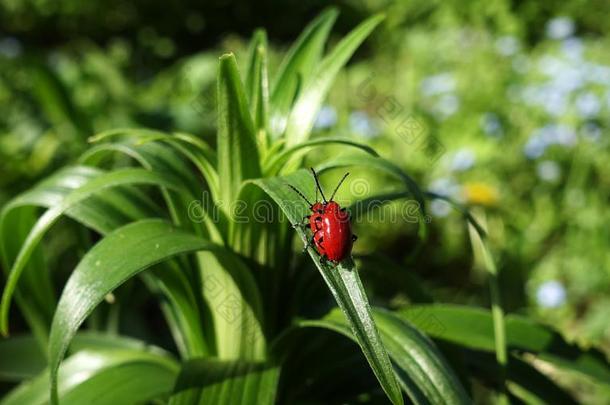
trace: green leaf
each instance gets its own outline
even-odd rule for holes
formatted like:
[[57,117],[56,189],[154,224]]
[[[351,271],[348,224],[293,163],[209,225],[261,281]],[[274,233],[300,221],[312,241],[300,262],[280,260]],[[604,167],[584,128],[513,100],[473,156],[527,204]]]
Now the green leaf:
[[[32,378],[43,372],[47,364],[46,354],[40,347],[32,335],[23,335],[0,340],[0,381],[19,381]],[[151,350],[151,346],[144,342],[130,337],[89,331],[77,333],[71,345],[71,351],[75,353],[84,350],[116,349]],[[48,401],[48,383],[43,398]]]
[[45,65],[34,63],[31,67],[30,77],[33,82],[31,87],[34,95],[47,118],[54,125],[57,130],[65,129],[66,125],[78,135],[84,138],[92,132],[92,127],[86,116],[77,109],[72,99],[66,86],[54,72]]
[[[584,350],[566,342],[559,334],[525,317],[510,314],[505,317],[507,346],[510,352],[515,350],[531,352],[541,359],[552,363],[559,367],[579,372],[607,385],[610,380],[610,366],[601,352],[592,349]],[[463,346],[468,348],[493,352],[495,348],[492,314],[488,310],[463,306],[443,304],[414,306],[400,311],[400,316],[410,321],[431,337]]]
[[[507,372],[506,377],[508,379],[507,387],[510,392],[528,404],[571,404],[576,402],[573,397],[560,387],[552,380],[537,370],[535,366],[519,358],[517,354],[508,356]],[[472,351],[468,351],[464,358],[472,377],[489,382],[495,385],[501,386],[503,377],[499,371],[496,358],[492,353]]]
[[[185,269],[170,263],[144,279],[155,294],[163,294],[168,300],[161,300],[161,305],[181,354],[186,355],[202,355],[207,353],[200,320],[199,306],[195,296],[195,289],[187,279]],[[144,195],[139,195],[134,189],[114,188],[80,202],[72,208],[66,211],[66,215],[103,235],[126,223],[147,217],[158,216],[158,208],[149,208],[151,204]],[[5,210],[3,224],[4,228],[0,232],[0,240],[5,248],[8,242],[15,242],[14,230],[18,228],[7,222],[6,217],[16,217],[17,225],[23,222],[18,212],[35,206],[50,207],[59,203],[75,189],[81,186],[92,178],[104,173],[91,167],[70,167],[60,171],[14,200]],[[51,312],[45,325],[45,333],[42,341],[46,352],[48,332],[56,302],[54,299],[51,304],[46,304],[46,311]],[[32,284],[39,286],[44,285],[42,276],[48,274],[39,270],[45,267],[35,263],[29,263],[36,266]],[[12,262],[19,252],[22,243],[18,243],[11,249],[3,249],[11,252],[8,262]],[[20,308],[24,303],[32,307],[34,295],[27,291],[28,300],[21,301],[16,297]],[[21,281],[19,289],[23,288],[27,278]],[[30,231],[31,225],[25,229]]]
[[[371,315],[367,298],[353,261],[349,258],[335,266],[329,264],[321,265],[320,257],[313,248],[309,247],[308,251],[339,306],[347,318],[358,343],[362,349],[373,371],[380,382],[382,387],[393,403],[402,404],[402,396],[387,353]],[[309,208],[305,202],[288,187],[289,183],[301,189],[311,186],[311,174],[304,169],[282,178],[277,177],[250,181],[264,190],[281,208],[292,224],[299,224]],[[296,228],[303,241],[307,241],[307,236],[302,229]]]
[[268,125],[269,105],[269,89],[266,54],[267,44],[266,34],[264,30],[257,30],[250,45],[248,71],[245,85],[249,100],[251,116],[253,117],[254,126],[260,144],[261,136],[266,148],[268,140],[266,130]]
[[[119,403],[142,403],[171,392],[178,370],[177,363],[165,355],[148,351],[120,349],[84,350],[70,357],[65,363],[60,373],[59,397],[64,404],[87,404],[92,403],[113,405]],[[48,404],[49,380],[49,372],[47,370],[33,380],[20,385],[3,399],[3,405],[41,405]]]
[[212,405],[221,404],[231,405],[236,404],[274,404],[276,396],[279,377],[279,367],[261,362],[229,361],[223,361],[215,359],[195,359],[184,363],[174,389],[175,394],[170,401],[171,405],[199,403],[203,405],[208,404]]
[[[481,265],[488,273],[488,283],[490,290],[490,296],[492,315],[494,326],[494,335],[496,358],[500,369],[501,383],[501,390],[505,392],[505,385],[504,378],[506,371],[508,356],[506,344],[506,329],[504,317],[504,311],[501,300],[500,287],[498,279],[498,270],[489,248],[485,233],[480,233],[476,227],[469,223],[468,226],[471,243],[475,257],[480,257]],[[501,402],[506,402],[502,397]]]
[[263,360],[266,354],[265,339],[262,330],[263,321],[261,296],[251,271],[236,255],[221,255],[208,252],[199,252],[197,256],[203,287],[203,296],[207,303],[213,323],[217,357],[224,359],[232,359]]
[[294,159],[305,153],[310,149],[319,146],[324,146],[334,144],[340,144],[350,146],[364,151],[373,156],[378,156],[377,152],[369,146],[355,141],[349,138],[341,137],[324,137],[322,138],[313,139],[284,150],[277,154],[271,156],[271,157],[266,163],[265,173],[273,175],[277,175],[283,167],[285,167],[290,159]]
[[288,118],[285,134],[286,146],[293,146],[300,143],[306,139],[310,133],[319,110],[336,76],[340,70],[348,61],[357,48],[383,19],[382,15],[377,15],[368,19],[353,30],[323,59],[315,70],[311,78],[303,83],[303,90],[298,96]]
[[299,87],[303,80],[307,81],[319,62],[330,30],[338,14],[337,9],[329,9],[322,13],[308,25],[291,48],[282,62],[273,85],[271,95],[272,121],[272,134],[276,137],[284,132],[288,116]]
[[0,380],[9,381],[19,381],[28,378],[32,378],[43,370],[47,365],[45,354],[32,336],[20,336],[7,339],[0,340]]
[[[122,128],[102,132],[90,138],[90,142],[99,142],[117,138],[125,137],[131,139],[135,142],[134,146],[139,146],[149,142],[160,141],[171,145],[195,164],[202,174],[212,191],[213,195],[217,195],[218,185],[218,177],[216,172],[217,158],[215,151],[207,144],[202,140],[194,135],[180,132],[169,134],[159,131],[142,128]],[[94,163],[96,155],[105,153],[106,147],[94,147],[86,152],[79,160],[84,163]],[[140,161],[144,160],[149,161],[148,157],[137,152],[131,147],[127,145],[127,149],[123,148],[123,151],[130,155],[138,155]],[[110,147],[119,148],[118,144]]]
[[[189,159],[194,159],[193,163],[202,170],[197,161],[198,157],[186,152],[185,148],[177,146],[176,142],[171,142],[175,148],[156,142],[141,143],[141,141],[156,136],[154,132],[146,131],[141,134],[135,131],[126,134],[129,139],[121,143],[103,144],[94,147],[81,157],[82,162],[88,164],[99,165],[106,159],[116,153],[120,153],[134,159],[142,166],[165,176],[170,175],[175,178],[176,185],[183,185],[188,192],[177,193],[162,187],[161,191],[173,221],[177,225],[188,227],[198,234],[218,242],[222,241],[222,230],[226,228],[226,218],[223,211],[217,210],[213,213],[218,215],[202,215],[204,212],[196,212],[199,220],[193,220],[192,213],[193,203],[201,197],[203,204],[211,199],[205,197],[206,190],[205,184],[201,183],[198,175],[180,154],[186,154]],[[213,168],[208,180],[213,202],[218,200],[217,182],[218,178]],[[214,205],[204,204],[195,208],[208,209],[215,209]],[[211,220],[213,216],[215,220]]]
[[[166,187],[171,189],[176,188],[176,180],[171,177],[141,169],[121,169],[94,178],[70,194],[58,204],[48,209],[38,220],[31,230],[10,270],[8,281],[3,292],[0,310],[0,329],[5,336],[8,332],[8,313],[11,299],[19,278],[36,247],[48,229],[68,210],[87,198],[108,188],[133,184],[149,184]],[[0,229],[4,229],[1,223]]]
[[422,279],[409,267],[401,265],[393,261],[391,258],[380,253],[375,253],[368,255],[358,256],[357,258],[361,265],[361,271],[364,276],[365,282],[370,280],[376,292],[377,286],[381,289],[387,289],[394,294],[406,294],[410,301],[416,303],[430,303],[434,301],[432,294],[425,286]]
[[[471,402],[456,376],[434,344],[415,328],[389,311],[374,308],[373,312],[375,321],[381,333],[382,340],[389,354],[395,365],[397,375],[402,387],[415,404],[435,404],[439,403],[456,404],[467,404]],[[321,320],[308,320],[299,322],[300,326],[311,326],[328,328],[356,340],[348,327],[349,326],[342,314],[338,311],[334,310]]]
[[[40,270],[46,268],[46,261],[42,249],[38,248],[32,251],[32,259],[23,269],[23,281],[15,293],[16,300],[21,312],[34,335],[42,348],[46,347],[53,309],[56,303],[54,291],[49,274]],[[17,209],[4,211],[0,217],[0,250],[2,262],[2,267],[6,273],[10,268],[10,264],[16,257],[22,244],[26,239],[30,229],[35,224],[38,214],[35,207],[28,206]]]
[[218,134],[217,138],[218,158],[218,176],[223,182],[220,191],[220,198],[225,208],[236,200],[242,183],[246,179],[260,177],[261,171],[253,123],[248,109],[248,105],[234,56],[230,53],[220,57],[217,91],[218,115]]
[[[92,248],[82,259],[67,282],[57,307],[51,329],[49,345],[51,385],[52,392],[51,401],[57,404],[57,372],[60,363],[73,337],[81,324],[105,296],[134,275],[147,268],[179,254],[205,249],[221,251],[223,248],[191,234],[179,230],[163,220],[150,219],[137,222],[115,230]],[[126,252],[137,252],[137,254],[123,254]]]
[[387,173],[396,178],[404,183],[412,198],[414,198],[418,205],[420,237],[425,240],[427,233],[427,223],[430,221],[426,214],[424,194],[414,179],[393,163],[383,158],[362,154],[360,155],[351,155],[341,156],[330,160],[320,165],[315,169],[320,173],[329,170],[346,167],[355,166],[367,167]]
[[[65,212],[66,215],[99,233],[106,233],[132,220],[150,216],[156,216],[161,214],[160,209],[141,194],[132,189],[122,188],[115,188],[81,201]],[[103,174],[103,171],[91,167],[81,166],[70,166],[60,170],[29,190],[18,196],[3,208],[1,222],[3,227],[0,231],[0,238],[5,246],[8,241],[3,237],[10,234],[10,228],[6,222],[8,217],[15,214],[17,210],[29,207],[38,207],[49,208],[60,203],[73,191],[92,179]],[[13,262],[17,254],[7,256],[7,263]]]

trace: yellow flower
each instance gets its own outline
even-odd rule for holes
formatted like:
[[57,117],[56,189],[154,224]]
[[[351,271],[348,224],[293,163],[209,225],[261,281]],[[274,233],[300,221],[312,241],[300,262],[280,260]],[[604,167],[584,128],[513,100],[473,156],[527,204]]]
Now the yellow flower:
[[492,206],[496,205],[499,199],[499,194],[496,188],[488,184],[480,182],[468,182],[463,187],[464,198],[466,202],[473,205]]

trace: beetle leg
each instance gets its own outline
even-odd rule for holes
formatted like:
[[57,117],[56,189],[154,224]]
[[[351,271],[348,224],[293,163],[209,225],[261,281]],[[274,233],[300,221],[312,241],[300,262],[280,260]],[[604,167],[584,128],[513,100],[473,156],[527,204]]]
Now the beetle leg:
[[292,225],[294,229],[307,227],[309,222],[310,216],[305,216],[300,222],[293,225]]
[[326,264],[328,260],[326,255],[324,255],[320,257],[320,264],[322,265],[326,265]]
[[308,239],[307,242],[304,247],[302,252],[303,254],[306,253],[307,249],[314,243],[314,239],[315,235]]

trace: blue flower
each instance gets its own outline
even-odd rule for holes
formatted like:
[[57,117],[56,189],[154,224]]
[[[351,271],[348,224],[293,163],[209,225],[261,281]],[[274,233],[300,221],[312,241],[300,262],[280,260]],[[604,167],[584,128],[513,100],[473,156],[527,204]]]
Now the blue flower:
[[545,282],[538,287],[536,294],[536,298],[538,303],[541,307],[548,308],[556,308],[564,304],[567,296],[565,288],[562,283],[556,280],[551,280]]
[[447,118],[454,114],[458,111],[460,104],[460,100],[456,95],[452,94],[445,94],[438,100],[434,107],[436,112],[442,119]]
[[547,182],[554,183],[558,181],[561,175],[561,168],[557,162],[549,160],[540,162],[536,167],[537,176],[542,180]]
[[502,36],[496,40],[495,45],[496,49],[501,55],[508,56],[514,55],[515,53],[519,52],[521,46],[520,45],[519,41],[516,37],[512,36]]
[[450,213],[451,209],[451,205],[446,201],[437,199],[438,200],[433,200],[430,205],[430,210],[433,216],[438,217],[440,218],[445,217]]
[[429,191],[438,194],[445,196],[452,197],[458,197],[461,193],[461,186],[452,179],[447,177],[443,177],[435,180],[429,185]]
[[337,113],[334,107],[329,105],[325,105],[319,111],[314,124],[314,128],[319,130],[322,129],[327,129],[333,127],[337,122]]
[[486,112],[481,119],[481,126],[486,135],[493,137],[500,137],[503,133],[503,128],[502,124],[500,120],[496,114],[491,112]]
[[546,30],[547,37],[551,39],[562,39],[566,38],[570,36],[574,33],[575,27],[574,23],[572,19],[568,17],[558,17],[552,19],[547,23]]
[[610,87],[610,67],[593,63],[585,63],[584,67],[586,78],[588,82],[605,86]]
[[546,149],[546,145],[544,141],[539,137],[535,136],[530,138],[527,142],[524,147],[524,153],[526,157],[532,160],[541,157],[544,153]]
[[601,137],[601,128],[594,122],[587,122],[582,129],[582,133],[583,137],[593,142],[598,142]]
[[572,128],[562,124],[550,124],[534,131],[524,147],[524,154],[530,159],[535,159],[543,155],[547,147],[554,145],[559,145],[565,147],[571,147],[577,142],[577,136]]
[[578,111],[581,117],[587,118],[591,118],[597,116],[601,109],[601,103],[598,97],[594,93],[590,92],[586,92],[578,97],[575,102]]
[[584,48],[581,38],[571,37],[566,39],[562,43],[562,50],[564,54],[569,58],[575,61],[581,61]]
[[435,75],[424,78],[421,84],[421,90],[424,95],[429,96],[450,92],[454,91],[456,87],[456,81],[451,73],[443,73]]
[[363,111],[355,111],[350,114],[349,119],[349,125],[351,130],[355,133],[364,137],[371,138],[379,135],[379,130],[377,126],[371,119],[367,113]]
[[474,164],[476,159],[474,154],[471,149],[466,148],[462,148],[455,152],[451,161],[450,166],[451,170],[456,171],[465,171],[471,168]]
[[0,40],[0,55],[10,59],[14,59],[20,55],[22,51],[22,47],[21,42],[17,39],[13,37],[7,37]]

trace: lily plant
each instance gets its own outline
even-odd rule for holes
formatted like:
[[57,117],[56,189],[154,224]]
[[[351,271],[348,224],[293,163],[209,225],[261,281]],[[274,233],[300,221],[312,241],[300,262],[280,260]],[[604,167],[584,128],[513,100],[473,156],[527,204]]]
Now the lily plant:
[[[311,235],[298,225],[311,208],[288,185],[313,194],[312,173],[303,166],[307,153],[338,143],[349,153],[316,163],[315,168],[323,180],[326,173],[352,167],[386,173],[398,191],[371,197],[386,201],[408,198],[417,201],[420,235],[425,239],[425,200],[445,197],[422,191],[408,174],[364,144],[345,137],[311,135],[315,120],[337,74],[383,18],[375,15],[360,24],[325,55],[325,45],[337,13],[329,9],[311,23],[288,52],[272,81],[268,76],[266,34],[259,30],[253,37],[241,74],[233,53],[219,58],[217,84],[217,136],[214,146],[195,134],[161,132],[150,129],[118,129],[92,136],[92,147],[74,164],[60,170],[6,204],[0,216],[0,244],[2,264],[8,275],[0,308],[0,330],[9,334],[9,315],[19,312],[32,333],[8,338],[0,343],[0,378],[19,383],[4,399],[3,404],[137,403],[145,402],[179,404],[367,403],[470,404],[472,379],[478,378],[502,396],[542,395],[540,386],[561,400],[568,395],[523,359],[523,352],[541,356],[560,365],[566,356],[547,339],[558,335],[524,318],[505,319],[497,299],[493,310],[434,304],[430,295],[415,287],[418,281],[399,265],[371,254],[334,263],[322,260],[314,246],[307,246],[308,259],[299,252]],[[131,309],[134,287],[145,286],[147,295],[157,303],[173,343],[161,348],[158,339],[121,335],[118,318]],[[370,305],[360,275],[362,265],[402,288],[414,305],[391,310]],[[61,231],[71,234],[78,261],[66,274],[64,262],[53,255],[53,249],[63,249],[44,236]],[[485,243],[485,233],[466,210],[456,205],[464,214],[489,270],[496,269]],[[597,378],[608,370],[595,353],[577,352],[588,365],[581,371]],[[365,207],[368,200],[352,201],[351,207]],[[56,282],[66,282],[56,299]],[[9,311],[13,300],[18,311]]]

